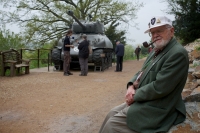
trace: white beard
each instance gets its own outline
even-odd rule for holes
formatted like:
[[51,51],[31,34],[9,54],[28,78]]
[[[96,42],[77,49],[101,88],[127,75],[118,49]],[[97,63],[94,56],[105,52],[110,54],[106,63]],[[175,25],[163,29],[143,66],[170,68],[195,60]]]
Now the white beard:
[[171,39],[166,40],[162,39],[161,41],[157,41],[153,44],[156,49],[161,49],[165,47],[169,42]]

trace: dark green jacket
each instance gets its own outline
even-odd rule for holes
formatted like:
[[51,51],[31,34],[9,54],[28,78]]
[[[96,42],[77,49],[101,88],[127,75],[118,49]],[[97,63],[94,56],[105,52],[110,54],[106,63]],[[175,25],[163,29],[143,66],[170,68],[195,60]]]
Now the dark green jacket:
[[[154,133],[164,131],[168,131],[172,125],[180,123],[184,121],[186,117],[186,111],[184,103],[182,99],[181,94],[187,79],[189,63],[188,54],[186,50],[177,42],[174,37],[167,45],[164,49],[148,66],[145,70],[140,80],[139,87],[136,91],[134,98],[134,103],[130,107],[128,111],[127,117],[127,121],[128,127],[140,133]],[[152,59],[154,52],[151,52],[144,64],[144,65]],[[137,74],[129,81],[133,82],[136,80]]]

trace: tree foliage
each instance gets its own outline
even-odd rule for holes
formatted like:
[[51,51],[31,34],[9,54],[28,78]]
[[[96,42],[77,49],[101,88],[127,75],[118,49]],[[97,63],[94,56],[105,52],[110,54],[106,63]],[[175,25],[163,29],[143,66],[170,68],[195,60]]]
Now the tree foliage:
[[136,1],[133,5],[133,1],[129,2],[116,0],[11,0],[13,1],[7,0],[0,0],[0,2],[4,7],[6,9],[13,8],[16,10],[12,11],[13,10],[0,11],[0,19],[2,23],[15,23],[19,24],[22,29],[24,29],[24,34],[27,42],[39,42],[44,44],[47,41],[60,38],[66,31],[69,27],[72,22],[73,21],[71,17],[67,15],[66,10],[72,10],[75,16],[79,19],[83,19],[83,20],[87,19],[88,14],[91,14],[93,18],[91,19],[95,20],[99,19],[108,27],[113,25],[118,22],[127,24],[131,21],[136,18],[136,13],[143,4]]
[[146,55],[148,54],[148,48],[146,48],[143,46],[141,46],[141,54]]
[[7,30],[4,28],[1,29],[0,27],[0,51],[5,51],[11,49],[9,48],[17,49],[22,48],[26,45],[24,45],[22,37],[18,34],[13,33],[15,32],[10,32],[10,30]]
[[119,31],[118,32],[117,27],[119,24],[118,23],[114,25],[111,25],[107,28],[105,33],[107,36],[111,41],[113,45],[114,50],[116,46],[116,40],[118,40],[123,44],[125,45],[126,44],[125,39],[126,39],[125,36],[126,32],[124,31]]
[[169,5],[168,7],[169,11],[167,12],[170,14],[174,14],[175,16],[175,20],[173,24],[174,24],[175,30],[175,36],[179,38],[181,40],[183,40],[183,44],[187,44],[187,43],[191,42],[200,37],[200,16],[200,0],[165,0],[167,1]]
[[125,48],[124,60],[127,60],[135,58],[134,57],[134,50],[132,45],[126,45]]

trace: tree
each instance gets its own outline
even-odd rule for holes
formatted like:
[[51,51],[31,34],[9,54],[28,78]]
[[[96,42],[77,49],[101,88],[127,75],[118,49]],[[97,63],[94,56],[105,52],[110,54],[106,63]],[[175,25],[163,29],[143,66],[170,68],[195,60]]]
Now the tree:
[[141,54],[143,55],[147,55],[148,53],[148,48],[146,48],[143,46],[141,46]]
[[125,46],[125,50],[124,59],[127,60],[135,58],[134,57],[134,50],[132,45],[127,45]]
[[167,1],[169,5],[168,7],[169,11],[167,12],[170,14],[174,14],[176,19],[173,24],[175,28],[175,36],[179,38],[181,40],[183,40],[183,44],[187,44],[187,43],[191,42],[200,37],[200,16],[200,0],[165,0]]
[[105,33],[107,36],[111,41],[113,45],[114,50],[116,46],[116,40],[118,40],[123,44],[125,45],[126,44],[125,37],[126,32],[124,31],[118,31],[117,29],[117,25],[118,27],[119,23],[112,25],[109,26],[105,32]]
[[12,32],[9,32],[11,31],[4,29],[6,28],[2,28],[2,30],[0,27],[0,51],[3,51],[11,49],[9,48],[17,49],[22,48],[26,45],[24,45],[22,37],[18,34],[16,34]]
[[103,21],[106,26],[109,27],[108,25],[113,25],[117,22],[128,24],[130,20],[131,21],[136,18],[136,13],[143,4],[136,1],[134,6],[133,1],[129,2],[121,1],[121,2],[114,0],[33,0],[35,1],[29,0],[0,0],[0,2],[6,9],[11,7],[15,9],[14,11],[8,11],[10,10],[0,12],[0,18],[1,22],[6,23],[16,23],[20,25],[24,30],[24,34],[27,39],[26,42],[39,42],[43,45],[47,41],[60,38],[66,31],[69,27],[73,20],[66,12],[68,10],[72,10],[75,16],[79,19],[86,19],[88,14],[91,14],[93,20],[99,20]]

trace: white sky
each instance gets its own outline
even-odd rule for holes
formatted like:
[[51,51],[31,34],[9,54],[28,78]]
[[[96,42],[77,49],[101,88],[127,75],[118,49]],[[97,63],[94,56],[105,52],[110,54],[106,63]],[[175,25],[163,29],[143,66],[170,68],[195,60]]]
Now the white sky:
[[137,16],[138,19],[135,20],[135,22],[139,24],[138,25],[137,27],[140,29],[132,28],[134,27],[129,27],[128,33],[127,36],[127,43],[131,45],[136,46],[139,44],[141,44],[146,41],[149,42],[150,40],[150,39],[149,35],[144,33],[148,28],[148,24],[153,16],[165,16],[172,20],[172,21],[174,20],[174,16],[170,15],[165,13],[164,10],[166,10],[168,5],[167,4],[166,2],[160,2],[164,0],[139,0],[139,2],[143,2],[144,3],[144,7],[143,7],[138,11]]
[[[141,44],[146,41],[149,42],[150,40],[150,38],[148,34],[144,34],[144,30],[145,32],[148,28],[148,24],[153,16],[162,16],[164,15],[173,21],[174,20],[174,16],[167,14],[163,11],[167,9],[167,3],[165,2],[161,2],[164,0],[139,0],[137,1],[142,2],[144,3],[144,7],[143,7],[139,10],[137,14],[137,19],[133,21],[137,23],[138,23],[137,29],[133,27],[128,27],[129,29],[126,35],[127,37],[127,43],[131,45],[136,46],[139,44]],[[20,28],[14,25],[7,25],[7,27],[6,28],[11,30],[12,31],[16,33],[18,33],[20,32]]]

